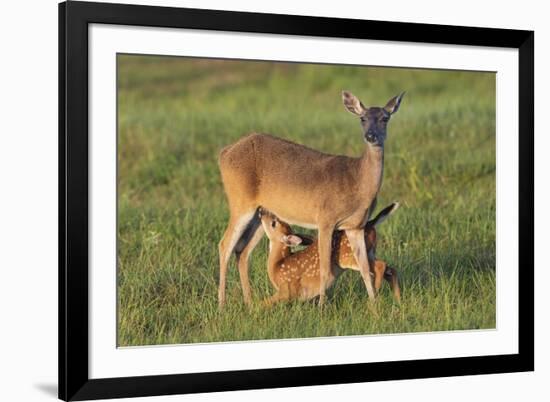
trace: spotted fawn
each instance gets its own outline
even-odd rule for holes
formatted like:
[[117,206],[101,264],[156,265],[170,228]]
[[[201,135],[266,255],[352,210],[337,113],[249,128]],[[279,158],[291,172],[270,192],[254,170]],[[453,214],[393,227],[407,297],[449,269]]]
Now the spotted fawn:
[[[293,233],[290,226],[265,209],[260,209],[259,213],[263,227],[269,239],[268,275],[277,292],[264,302],[269,305],[281,301],[297,299],[302,300],[309,300],[319,295],[319,283],[320,279],[318,242],[314,239],[307,236]],[[394,268],[390,267],[383,261],[375,258],[377,238],[376,227],[399,207],[399,203],[394,203],[384,209],[373,219],[368,222],[364,231],[365,240],[369,263],[374,281],[374,286],[377,292],[381,288],[383,279],[389,283],[395,299],[400,302],[400,291],[397,272]],[[328,288],[332,285],[341,272],[345,269],[360,271],[350,243],[344,231],[336,231],[332,237],[331,270],[328,283]],[[301,245],[309,246],[304,249],[296,252],[291,252],[291,247]]]

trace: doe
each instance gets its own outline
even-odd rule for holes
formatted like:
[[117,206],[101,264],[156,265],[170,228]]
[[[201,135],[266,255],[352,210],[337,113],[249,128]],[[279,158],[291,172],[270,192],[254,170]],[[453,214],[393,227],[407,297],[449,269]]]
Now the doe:
[[384,145],[387,133],[387,125],[392,115],[398,111],[404,93],[390,99],[384,107],[365,107],[359,99],[345,90],[341,95],[346,109],[360,119],[365,147],[362,156],[356,157],[327,154],[270,135],[253,133],[222,149],[219,156],[219,165],[230,212],[229,223],[219,244],[219,259],[220,269],[218,297],[220,306],[225,303],[226,276],[229,260],[232,254],[236,254],[244,300],[248,304],[252,301],[248,275],[248,257],[264,234],[257,211],[260,206],[272,212],[286,222],[318,230],[318,237],[320,276],[319,286],[320,306],[324,301],[326,288],[330,273],[332,236],[335,230],[344,230],[360,269],[369,297],[374,299],[375,291],[370,274],[363,229],[375,205],[377,195],[381,186],[383,173]]

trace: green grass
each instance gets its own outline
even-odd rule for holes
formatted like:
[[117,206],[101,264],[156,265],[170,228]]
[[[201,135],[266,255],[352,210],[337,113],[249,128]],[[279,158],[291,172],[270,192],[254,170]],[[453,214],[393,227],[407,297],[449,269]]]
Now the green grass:
[[[495,75],[488,73],[249,62],[123,55],[118,57],[118,214],[118,251],[119,346],[284,338],[494,328],[496,315],[495,232]],[[228,211],[217,165],[218,151],[251,131],[268,132],[326,152],[358,156],[364,147],[358,121],[343,109],[340,96],[341,89],[351,90],[368,106],[381,106],[400,91],[408,91],[398,112],[389,123],[384,176],[378,207],[398,199],[403,207],[379,228],[378,256],[395,266],[401,274],[402,305],[394,303],[387,286],[376,304],[370,305],[359,273],[345,272],[331,291],[330,301],[321,314],[315,303],[286,303],[265,310],[258,302],[273,292],[266,273],[267,242],[264,238],[252,255],[250,271],[255,303],[249,310],[243,303],[237,271],[232,263],[228,277],[227,307],[219,312],[217,306],[218,257],[217,244],[227,224]]]

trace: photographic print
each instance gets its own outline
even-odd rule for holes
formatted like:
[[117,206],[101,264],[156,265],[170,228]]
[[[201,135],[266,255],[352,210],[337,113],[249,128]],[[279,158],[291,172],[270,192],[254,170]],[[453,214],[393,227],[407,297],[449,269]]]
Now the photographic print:
[[519,30],[164,7],[70,1],[59,6],[59,397],[65,400],[114,398],[532,371],[534,367],[533,250],[534,32]]
[[117,343],[119,347],[490,329],[496,328],[496,159],[495,138],[496,76],[494,72],[402,68],[117,54]]

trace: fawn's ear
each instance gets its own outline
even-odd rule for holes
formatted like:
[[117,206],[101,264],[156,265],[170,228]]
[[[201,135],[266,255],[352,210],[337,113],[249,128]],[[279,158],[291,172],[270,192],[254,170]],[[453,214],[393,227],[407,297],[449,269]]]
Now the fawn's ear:
[[316,240],[307,235],[301,234],[297,234],[301,239],[301,245],[306,246],[308,246],[314,243],[315,241]]
[[286,235],[282,237],[282,241],[285,245],[290,246],[296,246],[302,243],[302,239],[298,236],[294,235]]
[[342,91],[342,98],[344,105],[348,111],[354,114],[359,116],[363,115],[366,111],[366,109],[359,99],[350,92],[346,91]]
[[384,108],[388,113],[392,114],[397,112],[399,108],[402,99],[405,93],[406,92],[402,92],[401,94],[390,99]]

